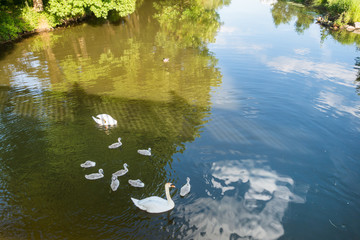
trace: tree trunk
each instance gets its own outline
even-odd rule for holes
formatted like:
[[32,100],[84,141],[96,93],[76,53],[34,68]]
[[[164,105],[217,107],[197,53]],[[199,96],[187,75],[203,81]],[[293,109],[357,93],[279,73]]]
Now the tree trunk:
[[40,12],[44,10],[43,7],[43,0],[33,0],[33,7],[35,11]]

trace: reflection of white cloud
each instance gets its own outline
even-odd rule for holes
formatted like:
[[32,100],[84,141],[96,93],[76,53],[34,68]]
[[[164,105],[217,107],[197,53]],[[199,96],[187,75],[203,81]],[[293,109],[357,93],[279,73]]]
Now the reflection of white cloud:
[[225,165],[222,163],[213,163],[211,170],[212,170],[212,176],[216,178],[220,179],[224,181],[226,185],[228,185],[232,183],[235,183],[240,181],[244,183],[248,181],[249,179],[249,173],[246,169],[240,168],[238,166],[238,162],[234,161],[233,162],[229,162]]
[[283,56],[272,59],[272,60],[267,62],[267,65],[274,68],[279,71],[286,73],[299,73],[307,75],[311,74],[320,79],[328,80],[346,86],[353,87],[353,82],[356,78],[356,70],[350,70],[344,66],[339,64],[334,63],[314,62],[308,60],[302,59],[296,59]]
[[310,53],[310,49],[306,48],[301,48],[303,49],[294,49],[294,52],[299,55],[305,55]]
[[242,54],[255,54],[268,48],[272,48],[270,44],[254,44],[243,42],[236,41],[232,42],[221,36],[218,36],[217,39],[216,44],[213,45],[213,48],[217,48],[221,49],[222,48],[227,49],[231,48],[238,52]]
[[[276,239],[284,234],[284,229],[281,222],[290,201],[291,202],[304,203],[304,198],[297,196],[290,190],[294,185],[294,181],[288,177],[281,177],[274,171],[267,167],[263,167],[261,162],[256,162],[252,160],[247,160],[239,161],[234,160],[230,161],[215,162],[211,167],[212,179],[209,183],[211,187],[205,191],[214,198],[199,198],[192,204],[184,206],[185,216],[188,216],[189,222],[188,226],[194,226],[190,229],[182,229],[189,238],[200,238],[199,233],[206,239],[231,239],[235,237],[244,237],[254,239]],[[216,189],[221,188],[223,192],[236,189],[238,184],[246,183],[249,189],[241,196],[234,197],[226,196],[216,199],[213,193]]]
[[272,5],[278,2],[276,1],[278,0],[260,0],[260,4],[261,3],[265,5]]
[[236,29],[238,28],[227,26],[222,26],[220,30],[221,33],[232,33],[238,30]]
[[335,110],[339,115],[343,115],[343,113],[348,113],[356,117],[360,117],[360,103],[356,103],[352,104],[355,106],[350,106],[345,103],[345,99],[342,95],[338,95],[330,92],[320,92],[320,97],[318,98],[318,102],[319,102],[316,106],[319,110],[324,111],[325,111],[331,108],[335,109]]
[[243,53],[250,52],[255,52],[263,50],[268,47],[266,45],[252,44],[243,44],[236,46],[235,49]]

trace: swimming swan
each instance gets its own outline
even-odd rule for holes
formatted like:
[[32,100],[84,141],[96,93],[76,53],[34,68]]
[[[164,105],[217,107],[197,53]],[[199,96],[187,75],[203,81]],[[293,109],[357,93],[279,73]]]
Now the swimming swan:
[[112,126],[117,125],[117,120],[116,120],[109,115],[107,114],[100,114],[96,116],[96,118],[92,116],[92,117],[96,123],[102,126]]
[[191,188],[190,183],[190,179],[191,178],[187,177],[187,182],[182,188],[181,186],[180,192],[180,196],[182,196],[182,197],[189,193]]
[[124,168],[125,169],[122,169],[112,174],[114,176],[119,177],[124,175],[128,172],[128,168],[126,167],[128,167],[127,163],[125,163],[123,164]]
[[174,208],[175,204],[171,198],[169,191],[170,186],[171,187],[176,187],[170,183],[166,183],[165,186],[166,199],[161,198],[157,196],[153,196],[140,200],[133,198],[131,198],[135,206],[150,213],[160,213],[168,211]]
[[80,164],[81,167],[86,168],[93,167],[97,164],[94,162],[89,160],[84,163]]
[[98,173],[94,173],[87,175],[85,175],[85,178],[91,180],[100,179],[98,178],[103,178],[104,176],[104,174],[103,169],[99,169],[99,172]]
[[138,153],[142,155],[149,156],[151,156],[151,148],[148,148],[148,150],[142,150],[144,149],[138,150],[137,151]]
[[112,177],[112,181],[110,186],[111,186],[112,191],[116,191],[119,186],[120,183],[118,179],[117,180],[117,176],[113,175]]
[[119,147],[122,146],[121,139],[119,136],[118,140],[119,141],[108,146],[109,149],[114,149]]

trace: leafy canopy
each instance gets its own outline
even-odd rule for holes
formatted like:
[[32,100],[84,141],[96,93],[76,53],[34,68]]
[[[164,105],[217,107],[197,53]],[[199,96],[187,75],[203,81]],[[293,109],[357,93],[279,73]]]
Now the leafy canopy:
[[117,12],[122,17],[123,17],[135,11],[135,6],[136,0],[49,0],[47,10],[52,14],[60,18],[68,18],[82,16],[88,13],[93,13],[96,17],[101,18],[107,18],[108,12],[113,10]]

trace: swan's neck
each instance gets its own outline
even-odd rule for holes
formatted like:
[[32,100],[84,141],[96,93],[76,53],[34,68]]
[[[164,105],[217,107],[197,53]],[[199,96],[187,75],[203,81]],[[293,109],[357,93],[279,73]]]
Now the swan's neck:
[[166,185],[165,188],[166,197],[169,205],[172,206],[174,206],[174,203],[172,199],[171,198],[169,190],[169,186]]

